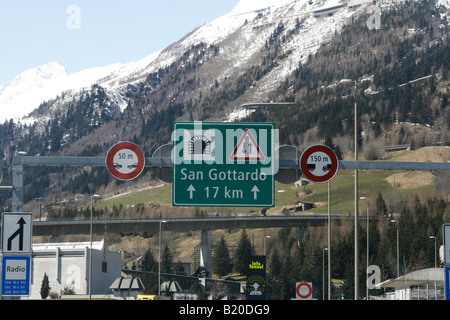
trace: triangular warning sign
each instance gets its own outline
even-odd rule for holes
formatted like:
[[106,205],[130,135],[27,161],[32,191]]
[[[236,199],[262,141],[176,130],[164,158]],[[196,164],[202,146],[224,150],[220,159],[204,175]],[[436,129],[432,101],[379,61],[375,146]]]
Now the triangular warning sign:
[[231,161],[246,160],[250,160],[265,161],[266,157],[260,149],[256,141],[251,133],[249,129],[246,129],[229,158]]

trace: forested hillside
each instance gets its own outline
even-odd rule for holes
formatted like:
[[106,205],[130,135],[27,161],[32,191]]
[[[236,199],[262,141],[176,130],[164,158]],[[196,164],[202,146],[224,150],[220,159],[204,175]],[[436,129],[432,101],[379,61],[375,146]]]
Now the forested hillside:
[[[366,148],[375,143],[388,144],[410,143],[417,146],[439,143],[449,144],[448,129],[450,125],[449,90],[450,49],[448,40],[449,28],[444,7],[437,6],[435,1],[414,1],[383,8],[381,29],[369,29],[366,24],[368,16],[364,14],[352,16],[351,22],[303,63],[299,63],[294,73],[286,76],[279,87],[268,88],[267,94],[273,102],[294,102],[293,106],[260,109],[243,121],[273,121],[280,130],[280,143],[295,145],[302,149],[310,144],[327,140],[344,152],[352,150],[354,101],[361,120],[358,132],[360,144]],[[283,64],[292,51],[282,50],[302,30],[303,19],[291,17],[296,22],[290,24],[282,20],[276,24],[256,58],[240,73],[213,80],[209,74],[221,55],[221,45],[200,43],[193,46],[170,65],[148,75],[145,81],[124,88],[128,106],[122,114],[116,101],[97,85],[79,95],[78,99],[64,103],[63,111],[54,112],[57,101],[45,101],[36,112],[41,115],[54,114],[46,123],[18,124],[11,120],[0,125],[2,166],[6,181],[10,178],[9,163],[12,155],[19,151],[25,151],[30,155],[104,155],[112,144],[120,140],[133,141],[142,147],[149,157],[157,147],[170,141],[172,123],[176,120],[206,120],[223,121],[231,109],[236,107],[236,101],[245,101],[254,86],[265,76]],[[78,193],[112,182],[111,178],[99,179],[94,176],[103,174],[94,169],[94,175],[82,174],[83,183],[71,183],[70,190]],[[398,131],[398,125],[404,122],[418,124],[431,129],[419,136],[405,133],[390,135],[390,131]],[[29,198],[42,195],[54,181],[48,181],[48,185],[37,189]],[[351,86],[339,85],[340,80],[345,78],[355,80],[356,90]],[[41,169],[48,173],[58,169]],[[35,184],[40,178],[29,182]]]

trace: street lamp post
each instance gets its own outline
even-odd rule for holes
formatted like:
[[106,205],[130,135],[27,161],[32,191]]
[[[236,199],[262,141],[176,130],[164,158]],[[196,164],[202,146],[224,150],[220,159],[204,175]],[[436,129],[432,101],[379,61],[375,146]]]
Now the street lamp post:
[[[358,179],[358,171],[359,170],[355,169],[354,197],[355,217],[354,225],[355,231],[355,236],[354,245],[355,249],[354,256],[354,273],[355,291],[354,296],[355,300],[359,300],[359,281],[358,270],[359,266],[358,257],[358,240]],[[340,79],[340,84],[354,83],[354,97],[355,101],[354,106],[354,143],[355,157],[355,161],[358,161],[358,139],[357,130],[358,130],[356,94],[356,81],[351,79]]]
[[159,225],[159,260],[158,277],[158,296],[160,296],[161,278],[161,228],[162,223],[166,223],[168,222],[164,220],[160,220]]
[[436,245],[436,236],[430,236],[430,239],[434,239],[434,251],[435,269],[437,266],[437,260]]
[[397,239],[397,277],[399,277],[399,233],[398,220],[391,220],[391,223],[396,223],[397,225],[396,235]]
[[[361,200],[367,200],[367,222],[366,220],[367,225],[367,229],[366,233],[367,233],[366,239],[367,237],[366,250],[367,254],[366,263],[366,282],[368,281],[368,276],[367,272],[369,268],[369,212],[370,202],[369,197],[360,197]],[[369,294],[368,283],[366,283],[366,295],[366,299],[369,300]]]
[[266,257],[266,239],[268,239],[272,237],[268,235],[264,237],[264,254]]
[[[325,251],[328,251],[328,248],[323,248],[323,267],[322,271],[323,275],[323,300],[325,300]],[[330,280],[331,279],[328,279],[328,283]],[[327,298],[330,300],[330,297]]]
[[41,221],[42,204],[42,202],[43,198],[44,199],[43,197],[39,197],[34,199],[37,200],[39,203],[39,221]]
[[91,290],[92,288],[92,248],[93,228],[93,198],[96,197],[100,197],[99,195],[95,194],[91,196],[90,225],[90,241],[89,260],[89,285],[88,283],[89,291],[89,300],[91,300],[92,296]]

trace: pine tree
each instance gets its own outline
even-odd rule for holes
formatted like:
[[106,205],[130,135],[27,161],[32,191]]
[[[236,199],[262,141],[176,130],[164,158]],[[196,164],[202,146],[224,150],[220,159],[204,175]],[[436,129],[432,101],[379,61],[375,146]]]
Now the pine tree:
[[49,280],[47,275],[45,272],[44,275],[43,280],[41,285],[40,294],[42,299],[46,299],[48,296],[51,288],[49,284]]
[[173,261],[173,257],[167,244],[166,244],[162,252],[161,257],[161,272],[166,273],[170,273],[172,272],[173,264],[172,259]]
[[378,192],[376,200],[376,214],[381,216],[384,217],[387,215],[387,207],[385,202],[382,196],[381,192]]
[[229,250],[225,239],[222,234],[222,238],[213,250],[212,259],[212,264],[213,272],[219,275],[219,277],[225,276],[227,274],[232,271],[232,261],[230,257]]
[[248,258],[252,253],[252,248],[245,229],[242,232],[240,240],[237,248],[236,253],[234,264],[234,270],[240,274],[245,274],[246,268],[246,263]]
[[150,271],[154,272],[157,270],[158,266],[157,262],[155,259],[151,250],[147,250],[143,257],[141,269],[144,271]]

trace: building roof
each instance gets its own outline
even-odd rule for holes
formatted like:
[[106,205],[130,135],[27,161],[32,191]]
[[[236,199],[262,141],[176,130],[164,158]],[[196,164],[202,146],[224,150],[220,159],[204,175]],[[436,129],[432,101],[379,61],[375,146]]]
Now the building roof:
[[111,284],[110,289],[115,290],[145,290],[145,286],[140,278],[130,277],[119,277]]
[[406,274],[394,279],[390,279],[380,283],[376,285],[376,289],[387,288],[396,288],[414,286],[421,286],[429,284],[434,284],[435,282],[439,282],[444,283],[444,276],[445,276],[443,268],[429,268],[419,270]]
[[[32,250],[35,251],[53,251],[57,249],[64,250],[72,250],[70,249],[79,250],[83,250],[87,247],[88,248],[90,248],[90,242],[68,242],[64,243],[44,243],[32,244]],[[102,240],[100,241],[93,241],[92,244],[92,249],[95,250],[102,250],[104,247],[104,241]]]
[[297,204],[301,203],[304,204],[309,204],[313,205],[316,203],[314,202],[300,200],[295,203]]

